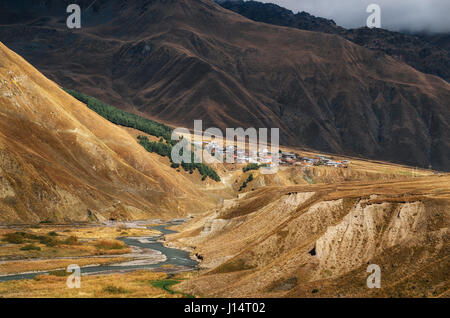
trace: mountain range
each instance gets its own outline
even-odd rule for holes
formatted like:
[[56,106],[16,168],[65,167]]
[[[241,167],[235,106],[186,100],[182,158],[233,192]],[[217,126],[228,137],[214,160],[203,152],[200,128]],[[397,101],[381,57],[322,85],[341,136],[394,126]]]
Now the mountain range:
[[410,34],[392,31],[379,28],[369,28],[365,27],[354,29],[347,29],[339,26],[332,20],[314,16],[304,11],[296,13],[272,3],[263,3],[256,1],[230,0],[215,0],[223,7],[240,14],[252,20],[276,25],[296,28],[304,30],[322,32],[339,35],[348,40],[361,46],[388,54],[396,59],[409,65],[422,72],[439,76],[448,82],[450,78],[450,34]]
[[[66,7],[73,0],[19,1],[0,1],[0,281],[0,297],[168,297],[449,297],[450,174],[410,166],[450,170],[450,84],[432,67],[425,71],[428,59],[414,59],[415,49],[429,48],[433,60],[448,46],[446,35],[406,35],[385,30],[347,30],[328,20],[303,13],[295,14],[279,6],[237,1],[218,4],[210,0],[81,0],[82,29],[66,28]],[[259,164],[176,164],[168,158],[175,142],[170,141],[173,126],[192,127],[194,119],[202,119],[205,127],[279,127],[283,146],[284,158],[276,174],[266,174]],[[64,267],[70,263],[99,270],[83,276],[84,289],[61,289],[67,279]],[[371,269],[379,272],[377,288],[370,288]],[[387,43],[400,54],[390,54]]]
[[389,32],[382,30],[347,31],[356,34],[353,43],[338,33],[340,28],[328,22],[327,30],[316,29],[312,31],[257,22],[222,7],[210,0],[141,0],[130,2],[122,0],[98,1],[89,7],[90,1],[80,1],[83,20],[81,29],[68,29],[65,24],[67,1],[48,1],[41,8],[34,1],[4,3],[1,12],[0,41],[35,65],[42,73],[63,87],[74,89],[99,98],[113,105],[174,126],[192,127],[194,119],[203,119],[204,127],[279,127],[282,144],[425,167],[450,171],[450,84],[441,77],[424,73],[384,50],[367,49],[373,41],[372,33]]

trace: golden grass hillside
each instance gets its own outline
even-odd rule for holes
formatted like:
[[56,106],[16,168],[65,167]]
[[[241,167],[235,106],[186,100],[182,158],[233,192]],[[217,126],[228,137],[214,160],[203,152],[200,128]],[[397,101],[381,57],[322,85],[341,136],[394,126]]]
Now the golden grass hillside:
[[0,297],[17,298],[31,298],[35,297],[44,298],[151,298],[181,298],[191,296],[182,293],[178,293],[169,288],[170,292],[161,287],[166,283],[175,284],[184,279],[190,274],[180,274],[167,281],[167,274],[145,271],[137,271],[129,273],[123,274],[118,274],[86,276],[81,276],[81,288],[67,288],[66,283],[67,277],[61,277],[53,275],[39,275],[35,279],[5,282],[0,283]]
[[127,131],[107,121],[67,94],[54,83],[46,78],[19,56],[0,43],[0,210],[0,223],[37,223],[41,221],[67,222],[76,221],[100,221],[106,219],[133,219],[165,216],[182,216],[188,211],[200,211],[211,207],[211,201],[189,179],[162,163],[153,155],[144,150]]

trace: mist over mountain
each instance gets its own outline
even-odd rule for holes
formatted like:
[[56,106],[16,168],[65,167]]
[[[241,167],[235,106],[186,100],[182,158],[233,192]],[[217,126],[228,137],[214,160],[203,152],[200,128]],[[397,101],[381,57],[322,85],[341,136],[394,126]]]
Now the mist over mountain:
[[293,27],[298,29],[337,34],[357,44],[370,49],[380,51],[389,55],[402,62],[406,63],[422,72],[439,76],[448,81],[450,80],[450,54],[449,47],[450,43],[449,34],[439,34],[431,35],[426,33],[414,34],[408,33],[408,34],[391,31],[384,29],[370,29],[366,27],[354,29],[346,29],[336,24],[335,21],[314,16],[304,11],[296,13],[272,3],[264,3],[255,1],[229,0],[215,1],[220,3],[223,7],[238,13],[252,20],[282,26]]
[[429,0],[425,1],[421,0],[379,0],[375,2],[370,0],[344,0],[340,1],[328,0],[262,0],[259,2],[268,3],[274,3],[290,9],[294,11],[305,11],[315,15],[335,20],[338,24],[347,28],[357,28],[365,26],[367,17],[369,15],[366,11],[367,6],[374,3],[380,6],[381,10],[382,24],[383,28],[394,31],[407,32],[417,32],[440,33],[450,32],[450,22],[446,15],[450,10],[450,2],[443,0]]

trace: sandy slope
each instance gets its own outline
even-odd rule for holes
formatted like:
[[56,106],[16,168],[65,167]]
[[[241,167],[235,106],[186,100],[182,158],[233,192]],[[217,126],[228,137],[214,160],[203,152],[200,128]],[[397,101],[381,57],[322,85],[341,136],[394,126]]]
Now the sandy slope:
[[[202,270],[197,278],[183,283],[182,288],[201,295],[238,297],[257,296],[319,297],[324,296],[427,296],[432,297],[445,294],[449,288],[449,258],[450,176],[423,177],[398,181],[378,181],[280,187],[267,187],[250,192],[241,198],[224,202],[222,209],[183,226],[185,233],[172,236],[173,243],[195,247],[194,251],[203,257]],[[366,280],[369,275],[366,271],[369,264],[379,264],[382,274],[382,289],[367,289]]]

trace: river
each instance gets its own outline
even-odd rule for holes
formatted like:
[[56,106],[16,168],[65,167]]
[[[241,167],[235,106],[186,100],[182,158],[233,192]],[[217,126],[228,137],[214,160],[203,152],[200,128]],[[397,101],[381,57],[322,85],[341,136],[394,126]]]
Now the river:
[[[125,272],[142,269],[161,271],[170,273],[193,270],[197,268],[198,262],[190,258],[189,252],[174,248],[165,247],[161,241],[165,235],[177,232],[167,229],[168,226],[181,224],[184,220],[174,220],[160,225],[147,227],[161,232],[160,235],[148,237],[123,237],[117,238],[132,248],[135,247],[141,249],[149,249],[162,253],[161,258],[165,255],[165,260],[150,264],[147,262],[144,264],[129,262],[106,265],[102,265],[86,266],[81,268],[82,275],[104,274]],[[0,276],[0,282],[5,281],[25,279],[31,279],[38,275],[46,274],[50,271],[41,271],[37,272],[32,272]]]

